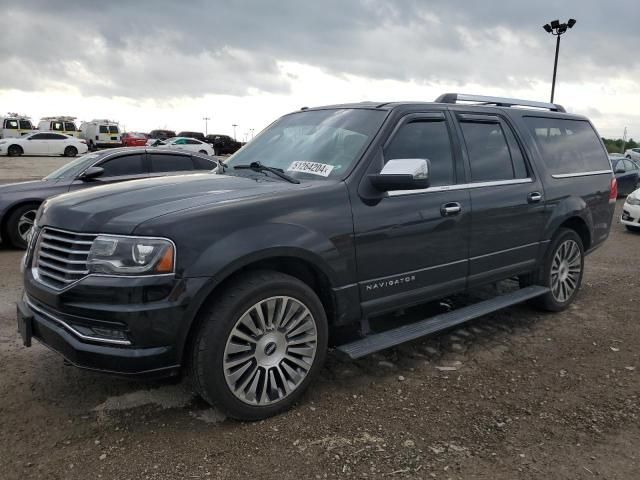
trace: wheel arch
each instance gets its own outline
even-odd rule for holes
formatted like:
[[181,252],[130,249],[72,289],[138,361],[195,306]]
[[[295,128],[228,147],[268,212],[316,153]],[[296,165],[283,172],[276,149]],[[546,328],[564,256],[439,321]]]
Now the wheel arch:
[[26,205],[31,205],[29,204],[40,206],[45,199],[29,198],[27,199],[22,199],[12,204],[1,214],[0,223],[0,234],[3,238],[6,234],[7,230],[7,225],[9,218],[14,211],[19,208]]
[[315,259],[307,252],[293,250],[289,248],[285,250],[274,248],[247,256],[234,262],[210,279],[201,290],[193,308],[189,326],[179,344],[178,358],[182,359],[183,367],[190,358],[189,353],[201,322],[200,314],[214,298],[238,277],[251,271],[270,270],[290,275],[309,286],[318,296],[325,310],[329,325],[335,324],[337,316],[337,302],[333,292],[333,283],[328,269]]

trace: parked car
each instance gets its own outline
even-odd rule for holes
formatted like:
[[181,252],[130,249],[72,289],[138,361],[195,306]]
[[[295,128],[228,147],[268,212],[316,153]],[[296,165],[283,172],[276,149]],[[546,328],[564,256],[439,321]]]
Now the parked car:
[[192,151],[208,155],[216,155],[215,149],[209,144],[194,138],[175,137],[162,141],[157,140],[150,146],[161,146],[164,148]]
[[75,123],[76,117],[66,116],[55,116],[51,117],[42,117],[37,126],[39,131],[63,134],[76,137],[80,137],[80,130],[77,128]]
[[633,148],[631,149],[627,149],[625,152],[624,156],[629,159],[640,161],[640,148]]
[[83,154],[87,152],[88,148],[85,140],[78,139],[64,134],[40,132],[25,135],[19,138],[9,138],[0,140],[0,155],[16,156],[25,155],[35,156],[40,155],[63,155],[69,157],[74,157],[78,154]]
[[242,144],[234,139],[227,135],[212,134],[206,136],[206,141],[214,147],[216,154],[220,155],[227,154],[233,154],[242,147]]
[[165,139],[176,137],[176,133],[173,131],[169,130],[155,129],[157,130],[152,130],[149,134],[149,139],[154,139],[167,140]]
[[126,147],[132,147],[145,146],[148,139],[146,135],[142,133],[132,132],[123,133],[121,137],[122,145]]
[[202,132],[186,131],[182,131],[177,134],[178,137],[185,137],[197,139],[203,142],[206,142],[206,138]]
[[[327,350],[328,329],[346,325],[357,326],[363,338],[336,347],[336,354],[355,359],[529,299],[544,310],[559,311],[571,306],[580,288],[586,255],[601,245],[609,234],[616,198],[616,183],[602,141],[587,118],[566,113],[558,104],[446,93],[435,103],[360,103],[301,110],[280,118],[226,162],[223,174],[150,179],[55,197],[41,206],[25,260],[25,297],[18,305],[18,327],[26,346],[35,337],[80,367],[132,375],[174,375],[188,367],[197,393],[232,417],[249,421],[267,417],[290,407],[319,373]],[[440,315],[375,333],[368,327],[371,318],[517,276],[522,288]]]
[[29,116],[19,115],[15,113],[9,113],[5,116],[0,116],[0,138],[17,138],[34,132],[34,128]]
[[51,173],[41,180],[0,185],[0,233],[3,243],[8,243],[17,248],[25,248],[28,235],[33,224],[38,207],[47,198],[60,194],[96,186],[110,184],[127,180],[155,177],[187,172],[208,171],[218,167],[214,159],[197,154],[159,149],[148,150],[143,148],[128,148],[89,153],[74,160]]
[[640,189],[638,189],[628,195],[623,206],[623,211],[621,215],[621,222],[629,231],[640,232]]
[[81,126],[81,132],[80,137],[86,140],[90,150],[94,151],[100,148],[106,148],[121,147],[122,145],[120,130],[118,122],[106,119],[96,119],[89,122],[83,122]]
[[626,195],[640,188],[640,166],[635,161],[625,158],[609,157],[616,178],[618,183],[618,195]]

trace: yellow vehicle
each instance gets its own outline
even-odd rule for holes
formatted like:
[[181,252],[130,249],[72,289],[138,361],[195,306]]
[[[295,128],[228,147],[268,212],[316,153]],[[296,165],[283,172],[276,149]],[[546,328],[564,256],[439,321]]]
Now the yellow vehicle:
[[59,133],[68,135],[79,138],[80,132],[75,123],[76,117],[64,116],[56,116],[52,117],[43,117],[38,124],[38,130],[43,131]]
[[34,132],[34,128],[29,117],[15,113],[9,113],[5,116],[0,116],[0,138],[16,138]]

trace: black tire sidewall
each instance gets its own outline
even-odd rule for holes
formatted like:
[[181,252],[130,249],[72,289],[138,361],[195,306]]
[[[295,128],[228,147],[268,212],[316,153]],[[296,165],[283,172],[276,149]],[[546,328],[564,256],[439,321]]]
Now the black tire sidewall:
[[575,299],[580,289],[584,271],[585,257],[583,244],[581,238],[574,230],[563,228],[556,235],[552,241],[547,255],[542,273],[542,278],[540,283],[544,286],[551,288],[551,269],[553,260],[560,245],[568,240],[572,240],[576,242],[580,250],[581,264],[581,269],[576,288],[567,301],[563,302],[558,302],[553,295],[551,291],[542,297],[543,307],[548,310],[553,311],[560,311],[565,309],[570,306]]
[[74,147],[73,146],[69,146],[65,148],[64,152],[64,156],[69,157],[74,157],[78,154],[78,150]]
[[25,241],[20,236],[17,230],[19,219],[25,212],[38,209],[38,204],[27,204],[18,207],[12,211],[7,220],[5,233],[6,233],[9,242],[14,248],[25,249],[27,245]]
[[18,156],[22,155],[23,151],[21,147],[17,145],[12,145],[8,148],[7,152],[9,156]]
[[[253,421],[263,419],[288,409],[304,392],[308,386],[318,374],[326,357],[328,334],[326,315],[322,304],[314,292],[305,284],[294,277],[276,272],[256,272],[235,283],[226,290],[227,297],[214,305],[205,314],[199,335],[194,345],[192,372],[196,379],[196,389],[210,403],[219,407],[229,416],[236,419]],[[228,337],[238,318],[260,300],[281,295],[296,298],[308,307],[316,322],[317,338],[317,348],[314,362],[306,377],[296,390],[280,402],[265,406],[253,406],[245,403],[238,399],[229,388],[224,377],[223,364],[224,351]]]

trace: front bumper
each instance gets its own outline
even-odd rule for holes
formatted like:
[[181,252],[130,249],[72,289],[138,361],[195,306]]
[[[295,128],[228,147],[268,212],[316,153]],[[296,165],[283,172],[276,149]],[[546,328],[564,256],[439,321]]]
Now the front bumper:
[[631,205],[625,202],[623,206],[623,211],[620,219],[621,223],[630,226],[640,228],[640,205]]
[[173,276],[153,277],[117,277],[87,276],[66,290],[57,291],[39,283],[27,268],[24,276],[25,292],[19,308],[29,319],[29,327],[32,337],[63,356],[69,362],[82,368],[124,375],[157,376],[170,376],[178,373],[181,365],[183,348],[199,303],[195,300],[206,279],[177,279]]

